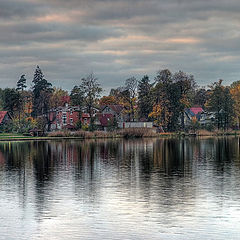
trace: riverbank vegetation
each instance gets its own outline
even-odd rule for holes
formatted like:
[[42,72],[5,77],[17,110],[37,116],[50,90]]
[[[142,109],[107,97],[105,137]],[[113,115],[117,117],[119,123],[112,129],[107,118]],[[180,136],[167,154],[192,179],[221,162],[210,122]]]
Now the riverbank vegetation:
[[127,129],[117,130],[108,132],[102,131],[96,131],[92,132],[86,131],[81,130],[72,132],[68,131],[57,131],[49,133],[47,136],[52,137],[71,137],[90,138],[132,138],[151,137],[156,137],[160,135],[156,133],[153,129],[143,128],[129,128]]
[[[240,119],[240,81],[237,81],[228,86],[223,85],[223,79],[213,83],[209,87],[197,86],[193,75],[180,71],[173,73],[167,69],[158,71],[154,79],[150,79],[147,75],[138,80],[134,77],[127,78],[123,85],[111,90],[109,95],[101,97],[102,89],[96,77],[92,74],[82,78],[76,86],[73,86],[71,92],[53,86],[45,77],[39,66],[37,66],[34,75],[31,88],[27,88],[27,80],[25,75],[21,75],[16,85],[16,88],[10,88],[0,89],[0,110],[7,111],[11,117],[12,121],[4,123],[2,122],[0,126],[0,131],[3,132],[27,134],[33,128],[41,129],[44,131],[49,131],[53,120],[50,116],[49,110],[68,103],[79,108],[79,114],[84,111],[88,113],[90,117],[90,123],[86,126],[79,120],[74,126],[75,132],[71,134],[84,137],[99,136],[109,136],[114,135],[117,130],[117,126],[116,122],[106,128],[110,131],[108,133],[98,132],[95,123],[95,116],[94,111],[104,105],[122,105],[124,117],[129,121],[151,121],[161,132],[166,133],[192,132],[196,133],[202,130],[215,134],[217,130],[226,132],[230,129],[238,130]],[[193,118],[187,126],[184,119],[185,109],[198,105],[205,111],[214,113],[214,119],[210,122],[200,125],[199,121]],[[130,130],[118,131],[118,134],[128,137],[133,136],[137,137],[149,135],[149,131],[144,132],[138,129]],[[71,133],[66,131],[50,133],[49,135],[64,135]],[[156,134],[152,132],[150,135]]]
[[128,129],[119,130],[110,132],[98,131],[91,132],[82,130],[73,132],[67,131],[57,131],[49,133],[44,136],[40,137],[35,137],[28,135],[9,133],[0,133],[0,141],[13,141],[20,140],[18,141],[27,140],[42,140],[75,139],[98,139],[119,138],[123,138],[127,139],[136,138],[159,138],[172,137],[176,138],[181,137],[210,137],[233,136],[240,136],[240,130],[227,130],[229,131],[218,130],[214,131],[200,130],[193,134],[184,132],[176,132],[156,133],[154,130],[145,128],[130,128]]

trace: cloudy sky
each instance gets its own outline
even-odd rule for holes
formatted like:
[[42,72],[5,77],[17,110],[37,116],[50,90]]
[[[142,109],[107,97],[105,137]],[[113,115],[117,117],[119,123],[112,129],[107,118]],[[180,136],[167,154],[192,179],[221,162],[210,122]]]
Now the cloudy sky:
[[169,68],[172,72],[180,70],[193,74],[199,85],[205,85],[222,78],[226,84],[240,79],[240,4],[239,0],[128,0],[0,0],[0,87],[14,87],[21,74],[26,74],[29,86],[37,64],[44,72],[46,78],[56,86],[70,90],[74,85],[79,83],[81,78],[92,72],[97,76],[107,94],[110,88],[122,85],[125,79],[135,75],[138,79],[147,74],[153,79],[159,69]]

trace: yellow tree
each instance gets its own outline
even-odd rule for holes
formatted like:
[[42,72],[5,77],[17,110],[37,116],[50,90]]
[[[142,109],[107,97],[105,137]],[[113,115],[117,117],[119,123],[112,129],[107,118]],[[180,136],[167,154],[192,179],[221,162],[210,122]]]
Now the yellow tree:
[[102,106],[107,105],[111,105],[120,104],[118,103],[117,102],[117,101],[115,97],[116,96],[103,96],[99,101],[99,105]]
[[167,126],[170,120],[171,114],[165,106],[166,106],[162,101],[159,103],[154,105],[153,108],[152,112],[149,115],[149,117],[154,119],[154,122],[155,124],[164,128],[167,128]]
[[[135,77],[131,77],[125,81],[125,85],[124,87],[120,87],[114,91],[115,93],[113,94],[117,96],[116,98],[120,104],[124,105],[125,109],[125,111],[128,115],[128,121],[134,121],[136,117],[137,109],[137,87],[138,83]],[[114,92],[112,91],[111,91],[112,93]]]
[[128,117],[130,121],[136,118],[137,118],[137,98],[136,97],[126,100],[125,98],[121,98],[119,102],[119,104],[124,106],[124,108],[123,113],[129,116],[130,117]]
[[[60,88],[54,88],[56,87],[53,88],[54,90],[50,98],[50,108],[54,108],[64,105],[64,99],[69,96],[67,91],[63,90]],[[70,97],[69,100],[70,102]]]

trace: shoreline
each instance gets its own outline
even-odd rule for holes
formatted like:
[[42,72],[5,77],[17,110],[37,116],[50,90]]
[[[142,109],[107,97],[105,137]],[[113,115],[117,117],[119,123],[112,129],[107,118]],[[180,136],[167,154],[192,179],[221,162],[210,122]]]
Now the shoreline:
[[73,136],[47,136],[41,137],[21,136],[10,136],[12,135],[6,136],[0,136],[0,142],[13,141],[40,141],[61,140],[84,140],[105,139],[131,139],[152,138],[171,138],[169,137],[178,138],[183,138],[188,137],[192,138],[199,137],[219,137],[236,136],[240,136],[240,132],[231,132],[217,133],[199,134],[179,133],[173,132],[175,133],[158,133],[153,135],[137,137],[135,136],[126,137],[119,135],[114,135],[114,136],[110,134],[109,136],[91,136],[87,137]]

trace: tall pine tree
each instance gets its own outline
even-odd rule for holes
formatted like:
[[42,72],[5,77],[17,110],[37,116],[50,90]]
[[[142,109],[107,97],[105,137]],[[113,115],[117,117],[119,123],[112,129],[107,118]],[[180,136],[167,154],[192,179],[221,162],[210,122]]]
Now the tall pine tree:
[[37,66],[34,76],[33,81],[32,81],[34,85],[33,86],[33,115],[34,117],[46,114],[48,112],[49,108],[49,101],[53,90],[51,86],[53,85],[50,83],[45,79],[43,74],[42,71],[39,66]]
[[17,81],[17,86],[16,90],[19,91],[23,91],[21,92],[25,91],[23,90],[26,89],[27,85],[26,87],[26,80],[25,75],[21,75],[20,79]]
[[139,82],[138,85],[138,103],[139,113],[139,117],[144,119],[147,120],[149,115],[152,110],[152,101],[151,86],[149,78],[146,74]]

